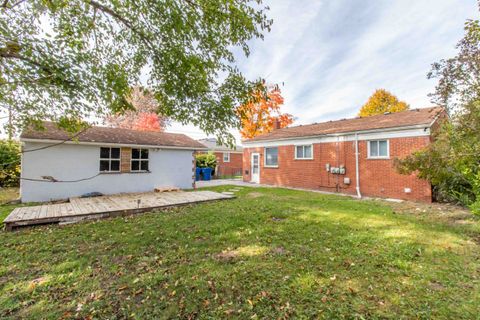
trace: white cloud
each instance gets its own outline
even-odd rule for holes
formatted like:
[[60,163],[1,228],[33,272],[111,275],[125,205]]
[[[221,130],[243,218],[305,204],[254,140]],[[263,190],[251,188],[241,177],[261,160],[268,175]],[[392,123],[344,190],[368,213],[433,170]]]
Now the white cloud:
[[[429,106],[428,94],[434,90],[435,80],[425,79],[431,63],[454,55],[456,43],[462,38],[465,19],[478,17],[477,1],[473,0],[398,0],[394,1],[374,0],[323,0],[267,0],[270,9],[269,16],[274,19],[272,31],[265,35],[265,40],[252,40],[251,45],[251,54],[249,58],[238,57],[240,68],[250,80],[262,77],[273,83],[284,84],[282,91],[286,101],[283,110],[296,116],[298,125],[354,116],[359,108],[376,88],[385,88],[415,107]],[[206,137],[203,132],[191,125],[186,126],[173,122],[168,131],[182,132],[196,139]],[[240,142],[239,133],[235,131],[234,135]]]
[[284,110],[295,115],[299,124],[354,116],[362,104],[376,88],[386,88],[415,107],[429,106],[428,94],[434,90],[435,80],[425,79],[431,63],[452,56],[455,52],[454,47],[463,35],[463,26],[466,19],[473,18],[477,10],[476,1],[455,1],[451,0],[423,1],[404,0],[400,1],[304,1],[272,0],[270,4],[272,8],[271,15],[274,20],[273,29],[264,42],[256,41],[252,47],[252,54],[249,59],[241,60],[241,68],[251,78],[266,77],[268,81],[286,84],[281,88],[285,99]]

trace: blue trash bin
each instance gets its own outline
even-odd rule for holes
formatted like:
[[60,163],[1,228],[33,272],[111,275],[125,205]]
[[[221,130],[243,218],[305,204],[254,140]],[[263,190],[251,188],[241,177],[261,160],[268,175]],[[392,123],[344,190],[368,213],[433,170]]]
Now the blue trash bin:
[[200,180],[200,175],[202,171],[203,168],[201,168],[197,167],[196,170],[196,176],[195,180],[198,181]]
[[212,168],[203,168],[202,170],[203,176],[203,180],[207,181],[211,180],[211,178]]

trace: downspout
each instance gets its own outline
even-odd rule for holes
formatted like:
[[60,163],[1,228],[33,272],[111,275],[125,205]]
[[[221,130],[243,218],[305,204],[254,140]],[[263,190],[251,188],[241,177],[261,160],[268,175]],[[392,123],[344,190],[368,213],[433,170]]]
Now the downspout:
[[[339,138],[340,138],[337,134],[336,151],[336,166],[338,169],[339,165]],[[336,175],[336,192],[340,192],[339,180],[339,176],[337,173]]]
[[356,189],[358,198],[361,198],[362,196],[360,190],[360,185],[359,166],[359,160],[358,141],[358,133],[355,133],[355,155],[356,173]]

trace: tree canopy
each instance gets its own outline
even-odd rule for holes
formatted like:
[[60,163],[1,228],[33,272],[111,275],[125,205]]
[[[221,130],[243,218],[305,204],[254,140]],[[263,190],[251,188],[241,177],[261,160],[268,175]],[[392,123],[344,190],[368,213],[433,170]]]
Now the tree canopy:
[[108,125],[115,127],[144,131],[164,131],[168,123],[168,119],[159,113],[159,107],[157,101],[151,92],[147,89],[139,87],[134,87],[128,100],[133,106],[134,110],[128,110],[121,113],[110,114],[105,117],[105,120]]
[[455,201],[470,207],[474,213],[480,214],[480,81],[480,20],[468,20],[465,25],[465,34],[462,40],[457,45],[458,52],[455,57],[433,64],[429,77],[439,79],[435,92],[432,96],[434,102],[444,107],[449,111],[450,119],[436,132],[434,142],[427,148],[399,161],[398,165],[400,172],[409,173],[416,172],[421,177],[429,180],[434,186],[438,197],[445,200]]
[[280,128],[285,127],[293,123],[293,116],[287,113],[281,113],[280,109],[284,102],[284,99],[278,86],[270,86],[262,85],[253,93],[250,101],[240,106],[237,111],[241,119],[241,128],[240,133],[242,138],[249,139],[265,133],[271,132],[274,128],[276,122],[278,121]]
[[0,108],[14,107],[14,123],[17,128],[28,123],[45,119],[60,120],[61,125],[68,128],[83,117],[127,110],[133,108],[127,98],[133,86],[141,82],[150,88],[162,109],[161,113],[182,123],[193,123],[209,134],[228,137],[228,129],[240,125],[234,107],[245,102],[254,83],[245,79],[235,64],[235,51],[241,51],[248,56],[249,52],[248,41],[253,38],[262,38],[265,31],[269,31],[272,21],[265,16],[268,9],[260,0],[147,0],[125,1],[99,0],[53,0],[49,1],[33,0],[22,1],[4,0],[0,5]]
[[358,115],[361,117],[366,117],[374,115],[383,114],[387,112],[392,113],[402,111],[409,109],[409,105],[405,102],[401,101],[394,95],[388,91],[384,89],[377,89],[369,98],[368,100],[361,108]]

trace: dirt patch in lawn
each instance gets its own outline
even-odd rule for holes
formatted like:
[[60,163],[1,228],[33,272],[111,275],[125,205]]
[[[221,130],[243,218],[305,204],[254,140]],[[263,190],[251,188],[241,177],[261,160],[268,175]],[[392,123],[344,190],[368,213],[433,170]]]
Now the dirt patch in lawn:
[[219,253],[214,256],[216,260],[223,262],[229,262],[234,260],[238,255],[235,251],[225,251],[220,253]]
[[393,208],[395,213],[404,214],[411,214],[421,216],[432,216],[445,222],[456,224],[471,224],[475,222],[476,218],[468,209],[457,205],[442,203],[419,203],[404,201],[406,202],[392,203],[388,204]]
[[256,198],[264,196],[262,193],[258,192],[251,192],[246,195],[251,198]]
[[271,249],[269,253],[273,255],[284,255],[288,253],[288,252],[284,247],[280,246],[281,247],[276,247],[272,249]]

